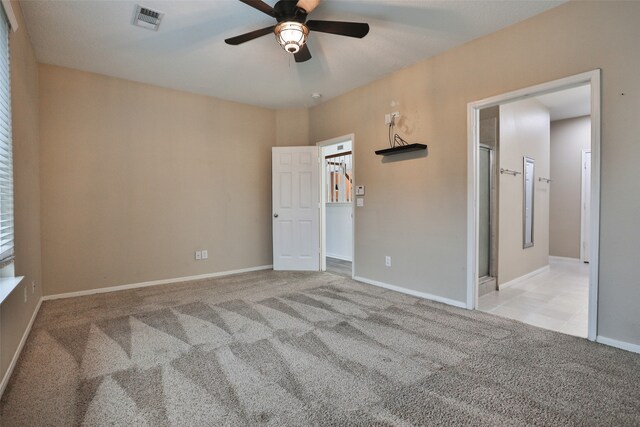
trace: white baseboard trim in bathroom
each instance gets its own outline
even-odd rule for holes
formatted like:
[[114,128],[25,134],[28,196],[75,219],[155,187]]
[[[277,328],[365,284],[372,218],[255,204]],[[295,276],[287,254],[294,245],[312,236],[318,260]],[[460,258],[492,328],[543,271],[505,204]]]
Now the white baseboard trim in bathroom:
[[33,324],[43,302],[43,298],[40,298],[37,305],[27,326],[25,330],[9,366],[5,374],[0,383],[0,399],[3,394],[16,365],[20,355],[32,328]]
[[565,257],[553,256],[549,256],[549,261],[569,262],[578,263],[580,262],[580,259],[578,258]]
[[514,279],[508,282],[498,285],[499,291],[509,287],[522,282],[535,276],[542,273],[549,271],[550,267],[549,264],[545,266],[524,275]]
[[366,278],[355,276],[354,280],[367,284],[391,290],[425,299],[443,303],[449,305],[461,308],[467,308],[466,303],[459,301],[423,292],[413,290],[389,284]]
[[605,337],[598,335],[596,338],[596,342],[618,348],[624,350],[636,353],[640,353],[640,345],[617,340]]
[[326,253],[326,257],[331,258],[333,258],[345,261],[352,262],[352,260],[351,258],[346,256],[328,253]]
[[90,295],[101,293],[106,293],[145,287],[169,284],[213,278],[263,270],[273,269],[273,265],[265,265],[263,266],[251,267],[242,269],[234,270],[198,275],[159,280],[109,287],[93,289],[67,293],[43,296],[44,301]]

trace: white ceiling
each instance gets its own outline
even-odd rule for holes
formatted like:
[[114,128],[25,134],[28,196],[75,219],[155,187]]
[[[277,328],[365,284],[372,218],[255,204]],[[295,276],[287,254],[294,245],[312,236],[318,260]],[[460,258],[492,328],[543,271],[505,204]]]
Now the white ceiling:
[[[320,19],[369,22],[371,31],[363,40],[321,33],[311,33],[308,42],[313,57],[310,61],[298,64],[268,35],[239,46],[227,46],[223,39],[274,24],[274,19],[236,0],[192,1],[140,1],[144,6],[164,12],[165,16],[158,33],[131,25],[136,1],[64,1],[21,1],[28,30],[39,61],[217,97],[270,108],[294,108],[314,105],[311,93],[320,92],[325,100],[376,80],[399,69],[557,6],[563,1],[526,1],[336,0],[323,0],[309,19]],[[265,0],[272,6],[275,0]]]
[[590,99],[590,85],[583,86],[542,95],[535,98],[549,109],[550,113],[550,120],[553,121],[584,116],[591,114]]

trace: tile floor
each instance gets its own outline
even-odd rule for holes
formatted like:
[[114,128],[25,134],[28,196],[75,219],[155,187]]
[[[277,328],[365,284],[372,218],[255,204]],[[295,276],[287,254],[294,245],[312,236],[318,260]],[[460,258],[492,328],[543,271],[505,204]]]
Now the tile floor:
[[576,261],[550,260],[550,269],[527,280],[508,287],[500,291],[495,291],[480,297],[478,306],[479,310],[521,321],[536,326],[580,337],[587,337],[588,301],[588,265]]

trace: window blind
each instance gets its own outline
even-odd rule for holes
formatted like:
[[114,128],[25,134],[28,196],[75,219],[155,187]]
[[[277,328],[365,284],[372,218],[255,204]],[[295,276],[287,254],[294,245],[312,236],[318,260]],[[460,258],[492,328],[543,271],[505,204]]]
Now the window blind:
[[0,7],[0,262],[5,261],[13,257],[14,251],[13,182],[13,167],[11,117],[10,74],[9,47],[9,36],[10,26],[3,7]]

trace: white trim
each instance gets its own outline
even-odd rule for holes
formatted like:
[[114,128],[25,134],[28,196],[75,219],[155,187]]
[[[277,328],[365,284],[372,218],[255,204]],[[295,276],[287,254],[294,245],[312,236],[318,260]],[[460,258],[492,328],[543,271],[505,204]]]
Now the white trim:
[[549,261],[560,262],[566,262],[579,263],[581,260],[578,258],[567,257],[553,256],[549,255]]
[[636,353],[640,353],[640,345],[617,340],[605,337],[598,335],[596,339],[597,342],[606,345],[618,348],[624,350]]
[[[352,196],[352,202],[340,204],[351,204],[352,208],[352,258],[351,260],[326,254],[326,205],[324,201],[326,200],[326,187],[325,183],[326,177],[326,171],[324,171],[324,158],[322,154],[323,147],[351,141],[352,163],[352,174],[357,177],[355,165],[355,152],[356,146],[354,133],[345,135],[318,142],[315,144],[318,148],[319,168],[320,202],[320,224],[319,228],[320,238],[320,271],[326,271],[326,257],[328,256],[350,261],[352,262],[352,268],[351,277],[355,279],[355,228],[356,206],[356,197]],[[355,181],[353,186],[355,188]]]
[[152,286],[178,283],[226,276],[256,271],[272,269],[273,265],[264,265],[255,267],[198,275],[174,278],[129,284],[110,287],[92,289],[88,290],[43,296],[44,301],[90,295],[101,293],[106,293]]
[[371,285],[406,294],[429,300],[439,302],[460,308],[466,308],[465,302],[459,301],[423,292],[413,290],[389,284],[366,278],[355,276],[353,279],[360,282]]
[[467,167],[468,171],[467,176],[467,289],[466,308],[472,310],[476,308],[478,300],[478,247],[479,233],[477,225],[479,216],[479,204],[478,200],[479,190],[478,168],[479,154],[479,134],[480,108],[473,105],[473,103],[469,103],[467,108],[468,146]]
[[588,339],[592,341],[596,340],[597,330],[599,251],[600,182],[601,112],[601,70],[597,69],[579,74],[469,103],[467,109],[468,142],[467,189],[467,308],[474,309],[477,305],[478,292],[477,279],[478,234],[477,229],[478,207],[478,190],[477,167],[479,132],[479,113],[481,109],[561,90],[589,84],[591,92],[591,149],[592,155],[591,196],[591,219],[589,296]]
[[591,83],[591,149],[592,153],[591,160],[591,209],[590,216],[591,226],[589,271],[590,269],[589,286],[588,329],[588,339],[594,341],[597,337],[598,296],[599,276],[599,260],[600,212],[600,182],[601,160],[601,73],[599,69],[591,72],[590,85]]
[[13,276],[9,277],[0,277],[0,304],[15,290],[24,278],[24,276]]
[[502,284],[498,284],[498,290],[502,290],[506,288],[517,284],[529,279],[542,273],[544,273],[550,270],[550,265],[545,266],[524,275],[511,280]]
[[330,253],[326,253],[326,255],[325,259],[328,257],[338,259],[344,261],[352,262],[352,259],[348,257],[341,255],[334,254]]
[[0,385],[0,399],[3,394],[15,367],[26,341],[36,317],[42,304],[43,298],[40,299],[24,332],[20,342],[4,376]]
[[16,32],[19,27],[18,22],[11,3],[11,0],[1,0],[1,2],[8,20],[11,28],[12,32]]

